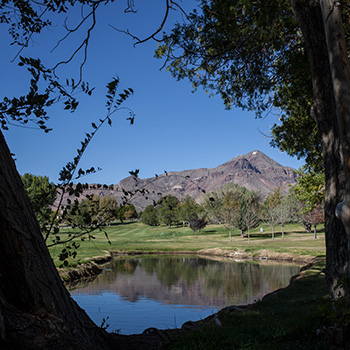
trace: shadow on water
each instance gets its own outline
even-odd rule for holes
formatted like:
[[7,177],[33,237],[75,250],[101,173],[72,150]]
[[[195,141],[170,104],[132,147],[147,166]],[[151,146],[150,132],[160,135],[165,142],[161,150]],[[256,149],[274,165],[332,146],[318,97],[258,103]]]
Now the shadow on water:
[[123,334],[141,333],[147,327],[168,328],[181,327],[182,323],[190,320],[195,321],[206,317],[224,307],[231,305],[240,305],[249,304],[261,299],[265,295],[280,288],[288,285],[291,277],[300,271],[300,265],[259,262],[237,262],[227,259],[211,259],[195,256],[156,256],[152,255],[117,258],[107,265],[105,271],[92,282],[75,286],[71,293],[73,297],[99,326],[103,319],[109,317],[110,331],[120,329]]

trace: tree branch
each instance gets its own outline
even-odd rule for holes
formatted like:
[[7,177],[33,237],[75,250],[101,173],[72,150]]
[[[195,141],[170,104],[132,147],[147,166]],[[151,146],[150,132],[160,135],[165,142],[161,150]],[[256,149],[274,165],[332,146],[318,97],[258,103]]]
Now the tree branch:
[[84,47],[84,57],[82,63],[80,64],[79,81],[72,86],[73,90],[78,86],[79,86],[82,81],[83,77],[83,68],[86,62],[87,58],[87,54],[88,46],[92,30],[93,30],[96,24],[96,10],[100,3],[95,3],[92,7],[91,11],[78,25],[78,26],[71,30],[66,27],[68,31],[67,35],[61,39],[53,50],[64,40],[72,33],[79,29],[79,28],[86,20],[86,19],[92,15],[93,21],[90,27],[87,32],[86,37],[76,50],[72,54],[70,58],[65,61],[62,61],[56,64],[52,69],[55,75],[55,71],[61,64],[67,64],[72,61],[78,52]]

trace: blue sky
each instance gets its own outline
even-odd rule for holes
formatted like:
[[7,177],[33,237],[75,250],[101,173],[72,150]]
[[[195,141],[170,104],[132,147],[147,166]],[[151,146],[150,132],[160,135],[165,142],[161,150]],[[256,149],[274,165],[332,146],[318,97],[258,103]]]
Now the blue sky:
[[[65,111],[57,104],[50,112],[51,118],[47,125],[54,130],[47,135],[41,131],[13,127],[4,133],[11,151],[15,156],[18,169],[21,174],[28,172],[38,175],[48,175],[51,181],[57,181],[59,171],[67,162],[72,160],[86,132],[91,132],[91,122],[95,122],[106,114],[105,86],[115,74],[119,76],[121,88],[131,88],[136,92],[124,105],[136,113],[134,126],[124,119],[129,116],[126,110],[114,114],[112,127],[105,125],[96,136],[82,159],[81,167],[101,167],[102,171],[85,178],[83,182],[116,183],[128,176],[130,170],[140,169],[140,177],[145,178],[168,171],[177,171],[194,168],[208,168],[215,167],[237,156],[258,149],[283,165],[299,168],[304,162],[270,147],[267,135],[271,127],[278,119],[277,111],[268,115],[265,119],[256,119],[253,112],[244,112],[239,109],[225,110],[222,102],[218,96],[210,97],[203,91],[191,92],[191,84],[187,81],[177,81],[165,70],[160,71],[163,62],[153,57],[157,45],[153,40],[135,47],[131,38],[112,29],[108,24],[121,29],[128,29],[138,37],[146,37],[157,29],[162,19],[165,1],[155,0],[144,1],[136,0],[137,14],[123,14],[127,1],[103,7],[97,11],[97,27],[93,33],[89,47],[88,61],[84,71],[84,79],[97,88],[89,99],[83,96],[78,110],[73,114]],[[29,47],[22,52],[23,56],[42,56],[48,65],[67,58],[83,39],[82,33],[61,44],[53,53],[49,52],[63,34],[61,21],[32,40]],[[15,96],[22,91],[28,77],[23,69],[9,61],[16,55],[18,48],[7,45],[10,41],[4,27],[0,35],[4,50],[0,58],[2,70],[1,98]],[[78,60],[60,70],[61,77],[77,76]],[[181,14],[173,12],[168,27],[176,21],[182,21]],[[71,17],[70,25],[80,17],[77,10]],[[186,10],[195,6],[195,1],[186,1]]]

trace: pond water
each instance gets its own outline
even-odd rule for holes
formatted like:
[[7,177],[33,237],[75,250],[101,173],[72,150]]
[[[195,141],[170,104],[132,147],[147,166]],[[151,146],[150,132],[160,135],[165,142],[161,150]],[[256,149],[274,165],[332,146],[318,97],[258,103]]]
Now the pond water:
[[147,256],[115,258],[106,268],[104,272],[98,276],[91,282],[77,285],[70,291],[72,296],[82,308],[84,308],[97,325],[101,325],[104,318],[109,325],[107,331],[117,331],[123,334],[131,334],[140,333],[147,328],[154,327],[161,329],[172,328],[180,328],[184,322],[203,319],[223,308],[230,305],[240,305],[249,304],[260,299],[265,295],[273,291],[288,285],[291,277],[299,272],[300,266],[291,264],[279,264],[271,262],[253,261],[237,262],[226,259],[211,259],[194,256],[153,256]]

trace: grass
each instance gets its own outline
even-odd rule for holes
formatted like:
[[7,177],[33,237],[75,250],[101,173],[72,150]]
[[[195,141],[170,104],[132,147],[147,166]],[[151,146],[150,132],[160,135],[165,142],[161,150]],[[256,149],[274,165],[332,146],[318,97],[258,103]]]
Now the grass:
[[[279,231],[275,227],[275,239],[271,240],[271,228],[262,225],[263,233],[260,232],[260,227],[251,231],[250,244],[248,244],[247,238],[242,238],[238,230],[232,232],[232,241],[230,241],[228,232],[222,225],[209,225],[199,233],[193,234],[192,230],[186,227],[173,227],[169,228],[165,226],[150,227],[138,222],[129,222],[129,223],[113,225],[105,228],[107,234],[111,244],[109,244],[104,233],[97,231],[93,233],[95,239],[83,241],[79,241],[80,245],[76,261],[88,259],[92,257],[104,255],[108,252],[119,251],[126,251],[130,252],[135,251],[149,252],[166,251],[183,251],[194,252],[203,249],[218,248],[226,250],[242,250],[253,254],[258,251],[265,250],[280,253],[289,253],[300,255],[320,256],[325,254],[324,235],[324,231],[318,232],[318,239],[315,240],[312,233],[308,233],[299,225],[289,225],[284,228],[285,234],[284,239]],[[56,264],[59,264],[57,256],[63,247],[60,245],[49,248]],[[69,233],[68,229],[61,230],[61,240]]]

